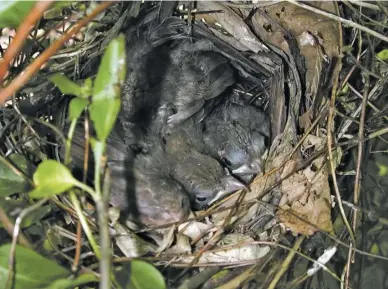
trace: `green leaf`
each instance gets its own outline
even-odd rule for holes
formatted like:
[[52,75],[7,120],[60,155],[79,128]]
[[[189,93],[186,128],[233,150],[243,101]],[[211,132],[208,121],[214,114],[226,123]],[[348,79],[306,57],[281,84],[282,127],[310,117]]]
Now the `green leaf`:
[[86,99],[78,98],[73,98],[70,103],[69,106],[69,119],[72,120],[77,120],[80,116],[82,112],[86,107],[88,105],[88,101]]
[[98,71],[94,84],[93,91],[93,101],[100,100],[105,100],[114,98],[118,98],[120,95],[120,87],[124,81],[126,72],[125,53],[125,39],[124,35],[120,35],[111,41],[106,50],[102,58]]
[[50,285],[44,288],[45,289],[63,289],[72,288],[85,284],[92,282],[97,282],[99,281],[97,277],[91,273],[86,273],[79,276],[75,279],[64,279],[58,280],[54,282]]
[[57,73],[47,78],[56,85],[57,85],[61,92],[64,94],[72,95],[80,97],[82,93],[82,87],[65,76],[59,73]]
[[380,164],[377,163],[376,165],[378,166],[379,170],[379,176],[387,176],[388,174],[388,167],[384,165]]
[[[13,289],[41,288],[50,284],[56,280],[62,278],[69,276],[70,272],[53,261],[49,260],[27,248],[18,245],[16,246],[15,263],[15,276]],[[8,262],[11,245],[7,244],[0,247],[0,289],[4,289],[5,287],[8,275]]]
[[93,121],[95,130],[96,130],[97,136],[99,140],[104,141],[106,140],[116,122],[117,116],[120,110],[121,103],[120,99],[111,99],[113,100],[100,101],[96,101],[91,104],[89,109],[90,113],[91,120]]
[[110,133],[116,121],[117,116],[120,109],[121,101],[120,102],[121,86],[125,79],[126,70],[125,55],[125,37],[121,35],[111,41],[102,58],[94,84],[92,96],[92,103],[90,107],[90,115],[99,140],[104,141]]
[[93,86],[93,82],[91,78],[88,78],[84,80],[84,83],[82,87],[82,98],[90,98],[88,97],[92,95]]
[[162,275],[155,267],[150,264],[139,260],[135,260],[130,263],[131,264],[130,268],[130,282],[126,288],[127,289],[165,289],[166,285]]
[[24,19],[32,8],[35,5],[36,1],[17,1],[0,1],[0,27],[2,28],[6,27],[13,28],[17,27]]
[[378,53],[377,54],[376,56],[380,59],[384,61],[387,60],[388,60],[388,49],[384,49]]
[[60,194],[71,188],[78,183],[66,166],[56,161],[52,160],[48,160],[41,163],[38,167],[33,177],[34,182],[36,186],[34,190],[29,193],[32,198],[38,198],[49,197],[55,195]]
[[[24,177],[18,175],[8,166],[4,162],[0,161],[0,197],[5,197],[10,195],[14,193],[23,192],[29,189],[28,187],[29,185],[27,181]],[[24,156],[17,154],[13,154],[8,157],[7,161],[20,171],[24,173],[25,175],[30,176],[34,170],[34,166],[26,160]]]

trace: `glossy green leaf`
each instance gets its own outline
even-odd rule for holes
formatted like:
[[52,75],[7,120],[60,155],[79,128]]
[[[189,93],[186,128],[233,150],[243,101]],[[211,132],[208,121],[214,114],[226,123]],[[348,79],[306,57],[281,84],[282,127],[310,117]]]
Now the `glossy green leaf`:
[[125,55],[125,37],[121,34],[109,44],[102,58],[94,84],[92,98],[92,103],[90,107],[90,115],[99,140],[104,141],[110,133],[116,121],[117,116],[120,109],[121,101],[120,102],[121,86],[125,79],[126,70]]
[[[13,289],[40,288],[44,287],[59,279],[62,279],[69,276],[70,272],[53,261],[45,258],[30,249],[17,245],[15,257],[15,276]],[[0,247],[0,289],[4,289],[8,275],[8,262],[11,245],[7,244]]]
[[11,28],[15,28],[22,22],[34,5],[36,1],[10,1],[0,1],[0,28],[8,27]]
[[120,35],[111,41],[106,50],[102,58],[94,84],[93,91],[93,101],[111,99],[120,97],[120,87],[124,81],[126,73],[125,52],[125,39],[124,35]]
[[[0,197],[5,197],[14,193],[23,192],[29,189],[27,180],[23,177],[18,175],[8,166],[4,162],[0,161]],[[34,170],[34,166],[26,160],[24,156],[17,154],[13,154],[8,157],[7,160],[11,164],[26,175],[31,176]]]
[[59,73],[57,73],[47,78],[56,85],[60,90],[63,94],[65,94],[77,96],[81,96],[82,90],[81,86],[71,80],[67,77]]
[[91,273],[86,273],[79,276],[75,279],[64,279],[58,280],[54,282],[50,285],[44,288],[45,289],[63,289],[74,288],[79,286],[85,284],[93,282],[98,282],[98,278],[94,275]]
[[88,101],[86,99],[78,98],[73,98],[70,103],[69,106],[69,118],[70,120],[74,120],[78,119],[83,111],[87,106],[88,105]]
[[29,193],[32,198],[39,198],[48,197],[62,193],[69,189],[78,183],[66,166],[56,161],[52,160],[48,160],[41,163],[38,167],[33,177],[34,182],[36,186],[34,190]]
[[131,261],[130,272],[130,282],[126,288],[127,289],[165,289],[166,285],[163,277],[159,271],[155,267],[150,264],[143,261],[137,260]]
[[89,109],[90,113],[91,120],[92,120],[99,140],[104,141],[106,140],[116,122],[118,114],[120,110],[121,103],[120,99],[111,99],[113,100],[100,101],[96,101],[91,104]]
[[376,54],[376,55],[379,59],[384,60],[382,61],[388,60],[388,49],[383,49],[383,50]]

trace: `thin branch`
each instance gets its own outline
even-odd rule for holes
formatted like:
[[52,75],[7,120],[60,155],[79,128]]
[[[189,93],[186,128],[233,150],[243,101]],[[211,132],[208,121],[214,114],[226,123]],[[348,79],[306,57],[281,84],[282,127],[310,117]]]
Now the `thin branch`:
[[13,237],[10,250],[8,262],[8,274],[6,283],[5,288],[12,288],[12,284],[14,279],[14,273],[15,258],[17,241],[20,233],[21,225],[22,222],[24,217],[33,211],[40,207],[46,202],[47,202],[48,198],[43,198],[45,199],[42,199],[36,203],[29,207],[24,209],[19,215],[16,220],[13,232]]
[[77,271],[79,264],[81,251],[82,241],[82,228],[81,223],[78,219],[77,224],[77,228],[76,232],[77,232],[76,236],[77,236],[76,240],[75,255],[74,260],[72,266],[72,270],[73,272]]
[[2,83],[5,75],[11,62],[14,58],[20,51],[25,41],[34,25],[40,20],[44,13],[52,3],[54,1],[50,0],[51,1],[38,1],[34,6],[18,28],[15,36],[10,44],[4,54],[3,60],[0,64],[0,86]]
[[334,127],[333,123],[335,107],[336,95],[339,79],[339,74],[341,67],[340,65],[337,69],[334,84],[332,89],[332,93],[330,102],[327,129],[327,141],[329,160],[330,166],[330,170],[332,177],[335,193],[337,201],[341,216],[346,227],[351,237],[353,243],[355,243],[355,238],[351,227],[347,219],[342,203],[341,195],[339,189],[337,181],[334,163],[333,150],[333,146],[334,142],[333,141],[332,128]]
[[[4,227],[9,234],[10,235],[12,236],[13,234],[14,229],[14,225],[7,215],[3,208],[0,205],[0,222]],[[18,238],[19,243],[25,247],[27,247],[31,248],[32,246],[28,240],[24,235],[22,232],[20,232]]]
[[75,25],[64,34],[60,38],[44,51],[21,73],[10,83],[7,87],[0,91],[0,105],[4,105],[7,99],[15,93],[33,76],[52,55],[67,41],[81,30],[81,29],[98,15],[114,3],[115,2],[104,2],[95,9],[91,14],[77,22]]
[[102,196],[96,202],[96,207],[98,215],[99,224],[100,232],[100,248],[101,252],[100,269],[100,274],[101,276],[99,286],[100,289],[110,289],[111,287],[112,264],[111,259],[112,259],[111,246],[109,227],[108,212],[109,195],[110,179],[110,171],[108,167],[105,172],[104,183],[103,187]]
[[378,5],[375,5],[364,1],[356,0],[347,0],[351,3],[355,5],[359,5],[358,6],[367,8],[379,11],[381,11],[381,10]]
[[282,276],[286,273],[290,266],[291,262],[299,248],[301,244],[305,238],[306,237],[302,236],[298,238],[294,244],[293,248],[292,249],[294,250],[290,250],[289,253],[283,262],[280,269],[278,270],[277,271],[271,282],[268,287],[268,289],[275,289],[275,288],[279,281]]

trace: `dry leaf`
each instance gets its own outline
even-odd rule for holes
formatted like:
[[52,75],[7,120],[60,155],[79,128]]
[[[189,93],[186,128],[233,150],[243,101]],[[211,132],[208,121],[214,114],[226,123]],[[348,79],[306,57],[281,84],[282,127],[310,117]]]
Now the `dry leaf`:
[[304,113],[304,114],[299,117],[299,127],[305,132],[310,128],[312,123],[311,121],[313,117],[313,115],[311,109],[310,109]]
[[[311,235],[317,231],[318,229],[310,225],[303,220],[306,220],[322,230],[329,232],[333,232],[333,227],[331,219],[331,206],[330,189],[328,179],[328,172],[325,160],[325,156],[321,156],[314,161],[305,169],[296,173],[287,180],[283,181],[282,186],[283,196],[280,203],[281,210],[277,211],[277,219],[281,222],[295,234]],[[309,135],[304,142],[302,146],[302,150],[306,150],[312,148],[317,151],[323,148],[326,143],[326,138]],[[291,212],[302,218],[302,220],[289,213]]]
[[114,224],[115,233],[117,236],[115,239],[117,245],[125,256],[129,258],[139,257],[144,255],[150,252],[154,253],[157,251],[157,247],[150,243],[145,241],[134,233],[125,227],[118,223]]
[[[206,224],[202,222],[192,221],[192,222],[180,224],[178,228],[179,232],[179,234],[182,234],[189,237],[192,240],[196,240],[214,228],[215,225],[211,223]],[[202,245],[204,240],[200,240],[200,243],[197,245]]]
[[176,244],[167,250],[166,249],[166,253],[170,254],[189,254],[192,252],[191,247],[190,241],[189,237],[188,237],[184,235],[178,235],[177,238]]
[[[249,244],[254,242],[254,239],[248,236],[241,234],[235,233],[225,235],[219,243],[220,245],[211,252],[209,251],[202,254],[199,260],[199,263],[222,263],[254,261],[263,257],[270,251],[270,246],[261,246],[257,244]],[[190,263],[195,257],[193,256],[181,258],[184,263]]]
[[[327,72],[322,73],[324,65],[326,71],[331,59],[339,59],[342,43],[339,23],[321,15],[312,12],[287,2],[281,2],[261,10],[256,13],[252,19],[253,30],[266,41],[285,51],[289,52],[288,39],[287,33],[292,35],[297,41],[301,55],[304,56],[306,69],[306,88],[307,108],[311,107],[313,102],[316,97],[322,83],[326,83]],[[309,2],[309,5],[337,15],[337,4],[333,1],[318,1],[316,2]],[[317,100],[317,106],[320,105],[320,96]],[[248,11],[243,11],[246,18]]]
[[197,5],[198,10],[204,11],[209,10],[222,10],[224,13],[213,13],[208,15],[207,19],[211,18],[215,19],[213,21],[207,20],[215,23],[215,22],[219,23],[224,30],[225,30],[237,40],[252,51],[256,53],[260,51],[269,51],[267,47],[253,34],[247,24],[245,24],[242,18],[238,15],[230,8],[226,6],[219,2],[199,1]]

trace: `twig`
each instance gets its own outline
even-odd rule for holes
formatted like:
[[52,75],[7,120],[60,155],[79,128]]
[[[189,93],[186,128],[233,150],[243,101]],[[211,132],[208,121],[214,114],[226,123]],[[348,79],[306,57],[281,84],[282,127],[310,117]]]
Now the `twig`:
[[[356,90],[352,85],[348,83],[348,86],[352,92],[362,100],[364,99],[364,98],[359,91]],[[381,113],[381,109],[380,111],[373,103],[368,100],[367,103],[376,113]],[[383,118],[387,121],[388,121],[388,116],[384,115],[382,115]]]
[[94,252],[94,253],[98,259],[101,259],[101,254],[98,246],[97,243],[94,238],[91,230],[82,211],[82,209],[74,191],[72,189],[69,194],[71,200],[74,206],[74,208],[80,221],[84,231],[92,248]]
[[276,273],[268,287],[268,289],[274,289],[282,276],[288,269],[292,260],[294,257],[301,244],[305,238],[303,235],[296,240],[292,249],[289,253],[286,258],[283,262],[280,269]]
[[98,15],[114,3],[110,1],[108,2],[104,2],[95,9],[91,14],[77,22],[75,25],[64,34],[60,38],[44,51],[21,73],[10,83],[7,87],[0,91],[0,105],[4,105],[4,104],[9,97],[15,93],[28,81],[31,76],[35,74],[50,57],[67,41],[74,35],[80,31],[82,27],[83,27],[92,20]]
[[[360,122],[358,136],[358,143],[357,162],[356,169],[355,182],[353,194],[353,201],[355,205],[358,205],[359,200],[360,196],[361,186],[361,167],[364,154],[364,135],[365,127],[366,107],[368,102],[369,86],[369,75],[363,72],[365,81],[364,90],[361,108]],[[354,263],[354,259],[355,253],[354,251],[350,250],[348,256],[348,260],[346,268],[345,288],[348,288],[349,282],[351,264]],[[357,222],[357,211],[353,211],[352,226],[354,231],[356,230]],[[357,243],[349,244],[355,247]]]
[[330,166],[330,170],[332,177],[335,193],[337,201],[341,216],[346,227],[351,237],[353,243],[355,243],[355,238],[352,230],[348,221],[343,207],[340,193],[337,181],[335,169],[332,149],[333,143],[334,145],[332,131],[333,126],[333,122],[335,107],[336,94],[338,86],[339,78],[339,73],[341,68],[341,64],[337,68],[336,74],[332,91],[329,109],[329,112],[327,128],[327,143],[329,159]]
[[54,1],[50,0],[51,1],[38,1],[34,6],[29,13],[18,27],[17,32],[15,36],[5,52],[3,57],[3,61],[0,64],[0,86],[3,82],[3,79],[7,71],[11,61],[20,51],[24,43],[32,28],[41,18],[44,13],[47,9],[52,3]]
[[31,206],[22,210],[22,211],[17,218],[15,224],[13,232],[13,236],[9,255],[8,264],[8,274],[5,288],[12,288],[12,284],[14,279],[14,271],[15,259],[16,247],[18,238],[20,231],[21,221],[22,223],[23,218],[31,212],[40,207],[48,200],[48,198],[44,198],[39,201]]
[[76,239],[75,255],[74,260],[72,266],[72,271],[74,272],[78,269],[80,257],[81,252],[82,240],[82,228],[81,223],[78,219],[77,224],[77,228],[76,233],[77,238]]
[[[11,236],[13,235],[14,228],[14,224],[12,222],[8,217],[6,213],[2,207],[0,205],[0,222]],[[22,232],[20,232],[19,235],[18,239],[19,243],[25,247],[31,248],[32,246]]]
[[229,282],[218,287],[216,288],[219,289],[229,289],[240,288],[240,286],[251,279],[255,276],[254,271],[254,270],[256,267],[257,266],[253,266],[247,269],[236,277],[229,281]]
[[362,1],[358,0],[347,0],[351,3],[355,5],[359,5],[358,6],[367,8],[380,11],[380,9],[378,5],[376,5],[360,0]]
[[88,171],[89,169],[89,158],[90,138],[89,131],[90,133],[89,126],[90,124],[89,119],[87,114],[85,114],[84,128],[85,130],[85,137],[84,142],[85,140],[85,145],[84,149],[85,149],[84,153],[83,168],[83,182],[86,183]]
[[382,40],[383,41],[388,42],[388,37],[377,32],[373,30],[361,25],[350,20],[348,20],[338,16],[313,7],[293,0],[287,0],[287,2],[288,2],[305,9],[316,13],[327,17],[333,20],[339,21],[339,22],[343,23],[345,27],[348,26],[361,30],[373,36]]
[[96,207],[98,215],[99,225],[100,231],[100,248],[101,252],[100,269],[100,278],[99,289],[110,289],[111,287],[112,264],[111,260],[112,256],[111,251],[111,245],[109,228],[108,217],[109,188],[110,186],[110,172],[108,167],[105,172],[104,183],[102,192],[102,196],[96,202]]
[[221,267],[220,266],[216,266],[216,267],[207,268],[205,269],[201,272],[197,274],[192,277],[185,280],[182,283],[178,288],[179,289],[194,289],[199,287],[203,284],[214,275],[220,271]]
[[[366,106],[368,101],[369,85],[369,77],[365,74],[365,83],[362,104],[361,112],[359,129],[358,136],[358,151],[356,171],[355,179],[355,183],[353,195],[353,201],[356,206],[359,200],[360,189],[361,181],[361,168],[363,156],[364,144],[365,119],[366,115]],[[357,229],[356,228],[356,222],[357,214],[355,210],[353,217],[353,230]]]

